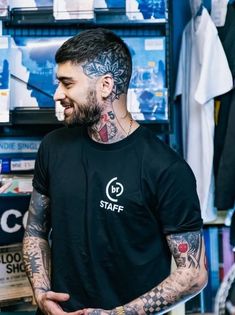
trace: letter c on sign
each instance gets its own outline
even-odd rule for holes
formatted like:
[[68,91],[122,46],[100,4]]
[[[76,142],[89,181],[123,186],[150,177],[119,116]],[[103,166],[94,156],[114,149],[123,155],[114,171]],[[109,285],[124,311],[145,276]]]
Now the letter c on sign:
[[13,209],[11,209],[4,212],[1,218],[1,226],[3,231],[9,233],[13,233],[19,231],[21,227],[21,225],[17,224],[11,227],[8,226],[8,218],[10,215],[14,215],[17,218],[21,217],[22,215],[20,211]]

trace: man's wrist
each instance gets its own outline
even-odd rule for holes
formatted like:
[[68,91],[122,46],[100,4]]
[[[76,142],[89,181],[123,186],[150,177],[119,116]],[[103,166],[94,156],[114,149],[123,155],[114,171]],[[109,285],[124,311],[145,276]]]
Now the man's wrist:
[[37,287],[35,288],[34,289],[34,295],[37,302],[39,298],[40,300],[40,297],[41,295],[46,293],[47,292],[51,290],[47,288]]
[[47,292],[51,290],[48,288],[39,287],[35,287],[34,290],[36,292],[42,293],[46,293]]

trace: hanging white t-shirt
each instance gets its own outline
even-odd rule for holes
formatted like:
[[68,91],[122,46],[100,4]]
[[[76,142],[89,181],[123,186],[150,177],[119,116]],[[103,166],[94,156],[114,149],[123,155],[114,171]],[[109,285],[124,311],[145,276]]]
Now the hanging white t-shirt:
[[214,123],[214,97],[225,93],[231,89],[233,84],[232,77],[224,51],[218,35],[217,30],[210,16],[204,7],[201,15],[197,17],[193,17],[186,26],[183,33],[177,79],[176,88],[176,96],[182,94],[182,117],[183,147],[184,157],[194,172],[197,182],[197,190],[199,197],[204,223],[216,219],[216,211],[214,207],[213,151]]

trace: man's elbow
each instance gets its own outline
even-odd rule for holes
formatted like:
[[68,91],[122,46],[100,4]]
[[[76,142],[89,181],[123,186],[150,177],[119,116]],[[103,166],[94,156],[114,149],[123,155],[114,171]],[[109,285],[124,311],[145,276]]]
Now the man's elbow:
[[200,268],[196,274],[196,275],[194,283],[192,283],[192,291],[195,291],[191,293],[193,293],[196,294],[203,290],[206,286],[208,282],[208,273],[206,269],[202,270]]
[[205,288],[208,282],[208,274],[207,270],[202,271],[204,272],[200,272],[200,285],[201,289]]

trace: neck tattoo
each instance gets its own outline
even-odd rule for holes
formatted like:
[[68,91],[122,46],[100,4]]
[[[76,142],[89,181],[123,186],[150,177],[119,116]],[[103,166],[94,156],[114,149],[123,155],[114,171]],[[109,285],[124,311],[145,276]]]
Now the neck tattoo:
[[133,123],[133,119],[131,116],[130,120],[129,129],[127,133],[127,137],[130,135]]

